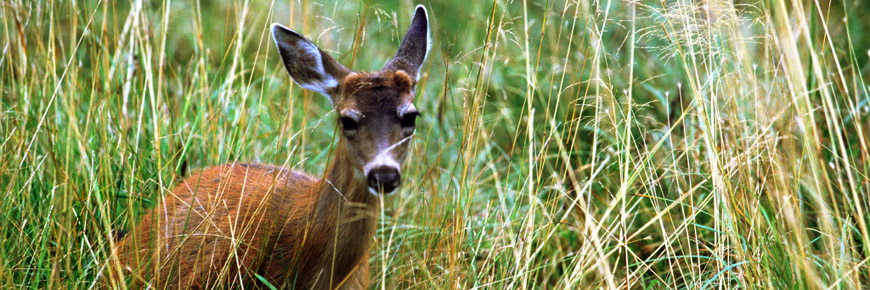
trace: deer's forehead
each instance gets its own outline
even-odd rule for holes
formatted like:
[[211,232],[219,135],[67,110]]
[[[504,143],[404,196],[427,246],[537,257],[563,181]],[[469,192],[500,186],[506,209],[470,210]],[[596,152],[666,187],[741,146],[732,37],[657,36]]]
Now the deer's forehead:
[[411,103],[414,99],[411,90],[413,83],[410,77],[403,71],[385,71],[374,73],[352,73],[345,78],[342,83],[342,98],[339,106],[343,109],[352,109],[364,113],[386,112],[389,111],[395,112],[398,107]]

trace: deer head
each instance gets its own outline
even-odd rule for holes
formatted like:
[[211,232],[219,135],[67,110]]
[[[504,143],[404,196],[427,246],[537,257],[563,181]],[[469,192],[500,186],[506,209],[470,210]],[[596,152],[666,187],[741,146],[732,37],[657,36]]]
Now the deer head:
[[343,66],[300,34],[279,24],[272,24],[272,33],[283,63],[295,83],[304,88],[318,92],[328,97],[337,114],[341,133],[340,143],[352,161],[354,167],[367,184],[371,193],[391,193],[402,183],[400,166],[406,157],[408,144],[415,131],[415,121],[419,114],[413,103],[415,86],[419,76],[419,71],[426,58],[431,45],[428,26],[428,16],[425,7],[418,5],[415,10],[414,18],[394,58],[379,72],[354,72]]

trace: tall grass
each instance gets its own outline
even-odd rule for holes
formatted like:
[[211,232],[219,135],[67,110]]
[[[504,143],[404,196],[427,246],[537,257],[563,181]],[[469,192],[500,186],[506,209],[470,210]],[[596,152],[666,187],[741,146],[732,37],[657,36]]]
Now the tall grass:
[[[450,1],[428,1],[434,43],[417,90],[417,106],[423,113],[400,193],[385,199],[375,248],[371,249],[372,279],[376,288],[458,288],[535,289],[620,288],[643,289],[858,289],[870,287],[870,144],[870,99],[868,91],[870,8],[865,1],[687,1]],[[324,169],[335,130],[334,115],[326,99],[293,85],[280,65],[266,27],[276,21],[304,33],[354,70],[379,70],[395,51],[417,2],[400,1],[54,1],[0,1],[0,121],[0,289],[91,288],[110,272],[114,235],[137,221],[190,170],[236,161],[265,162],[318,174]]]

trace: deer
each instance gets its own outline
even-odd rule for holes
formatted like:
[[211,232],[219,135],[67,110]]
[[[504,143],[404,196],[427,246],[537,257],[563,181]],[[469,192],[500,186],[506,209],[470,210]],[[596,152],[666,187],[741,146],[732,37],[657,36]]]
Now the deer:
[[368,286],[368,252],[373,245],[380,208],[380,199],[396,191],[401,184],[401,167],[407,155],[419,113],[414,105],[416,83],[431,46],[427,8],[419,5],[394,57],[378,72],[355,72],[342,65],[302,35],[280,24],[272,24],[271,33],[284,67],[297,86],[322,94],[328,98],[337,116],[337,141],[321,178],[278,166],[248,163],[232,163],[201,170],[186,177],[131,229],[118,242],[115,250],[120,260],[114,267],[119,274],[127,273],[134,284],[143,287],[186,289],[261,287],[265,285],[298,289],[362,289]]

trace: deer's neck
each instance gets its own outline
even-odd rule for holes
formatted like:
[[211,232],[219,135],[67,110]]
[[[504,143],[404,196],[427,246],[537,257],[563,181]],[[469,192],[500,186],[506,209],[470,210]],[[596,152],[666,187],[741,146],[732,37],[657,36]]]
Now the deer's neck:
[[363,204],[367,205],[378,206],[378,197],[368,191],[368,187],[362,172],[356,169],[351,158],[347,152],[343,141],[337,145],[332,162],[324,174],[321,190],[320,199],[327,199],[331,201],[337,201],[343,205],[362,206]]
[[351,159],[348,155],[341,140],[336,150],[333,159],[320,182],[318,199],[314,208],[311,240],[312,251],[319,253],[319,258],[312,261],[309,268],[313,271],[325,271],[335,284],[362,263],[367,262],[366,255],[374,237],[379,211],[379,198],[369,192],[365,181],[361,173],[355,172]]
[[338,234],[342,236],[347,235],[357,237],[365,237],[369,239],[374,233],[374,227],[378,218],[379,202],[378,197],[370,193],[364,177],[354,166],[342,140],[336,147],[333,159],[323,177],[317,204],[315,208],[315,213],[321,221],[334,221],[331,225],[338,225]]

